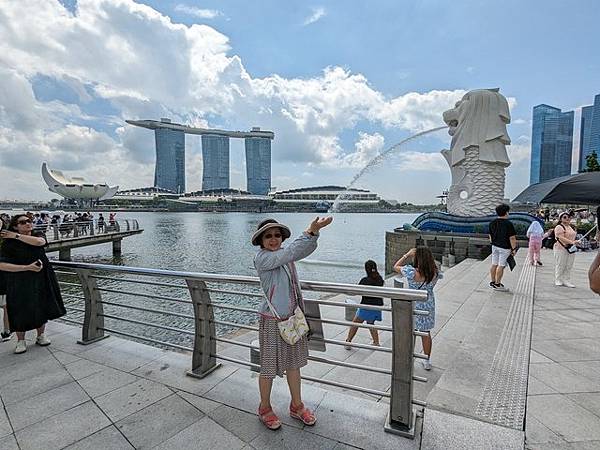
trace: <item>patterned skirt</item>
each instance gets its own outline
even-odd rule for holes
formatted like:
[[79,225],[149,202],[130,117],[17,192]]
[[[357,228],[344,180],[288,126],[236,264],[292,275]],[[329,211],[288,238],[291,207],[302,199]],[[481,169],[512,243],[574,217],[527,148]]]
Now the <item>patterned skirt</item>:
[[259,326],[260,363],[261,363],[260,372],[261,377],[272,379],[276,376],[283,377],[284,372],[289,369],[299,369],[307,364],[308,350],[308,344],[306,336],[292,346],[285,342],[280,335],[276,320],[261,316]]

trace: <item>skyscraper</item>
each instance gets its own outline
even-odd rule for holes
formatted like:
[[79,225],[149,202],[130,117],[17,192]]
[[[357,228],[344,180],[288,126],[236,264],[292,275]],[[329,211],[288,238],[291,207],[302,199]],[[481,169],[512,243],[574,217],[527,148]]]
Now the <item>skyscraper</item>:
[[595,96],[594,105],[583,107],[582,112],[580,134],[579,165],[579,172],[586,167],[586,157],[594,151],[600,158],[600,94]]
[[532,146],[530,173],[530,185],[570,174],[571,168],[574,115],[574,111],[562,112],[560,109],[544,104],[533,107]]
[[[166,128],[156,128],[155,133],[156,159],[154,186],[170,190],[177,193],[185,193],[185,135],[183,131],[174,130]],[[161,119],[161,122],[169,123],[170,119]]]
[[261,195],[265,195],[269,192],[271,185],[271,139],[260,137],[250,137],[245,139],[247,179],[247,191],[253,194]]
[[229,170],[230,166],[229,159],[230,154],[229,141],[229,137],[216,135],[205,134],[201,136],[202,144],[203,170],[202,181],[202,190],[228,189],[230,186],[230,181]]

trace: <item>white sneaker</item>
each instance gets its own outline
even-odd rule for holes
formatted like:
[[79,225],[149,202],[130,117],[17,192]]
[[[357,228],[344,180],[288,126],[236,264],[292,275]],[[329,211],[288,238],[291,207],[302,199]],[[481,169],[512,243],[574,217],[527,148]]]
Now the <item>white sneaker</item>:
[[26,342],[25,340],[18,340],[14,351],[15,354],[21,354],[27,351],[27,347]]
[[41,333],[36,339],[36,344],[40,346],[47,346],[51,344],[51,342],[44,333]]
[[348,345],[349,343],[350,342],[346,341],[348,343],[344,345],[344,348],[347,350],[351,350],[354,348],[350,345]]
[[564,281],[563,284],[566,287],[571,288],[575,288],[575,285],[570,282],[566,281]]
[[564,285],[562,281],[555,281],[555,286],[562,286]]
[[432,365],[430,359],[426,359],[428,360],[421,360],[421,363],[424,369],[425,370],[429,371],[432,369]]

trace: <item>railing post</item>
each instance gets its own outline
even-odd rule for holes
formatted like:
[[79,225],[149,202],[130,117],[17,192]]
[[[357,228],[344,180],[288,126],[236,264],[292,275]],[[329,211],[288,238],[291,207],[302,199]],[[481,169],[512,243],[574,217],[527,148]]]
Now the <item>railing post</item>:
[[55,241],[59,240],[59,226],[58,224],[53,227],[53,231],[54,239]]
[[213,310],[209,293],[205,282],[196,280],[186,279],[193,305],[195,321],[194,320],[195,330],[194,348],[192,358],[192,369],[186,373],[187,375],[198,378],[203,378],[222,365],[211,355],[216,355],[216,335]]
[[411,301],[391,299],[392,311],[392,372],[390,408],[384,429],[385,431],[413,439],[415,435],[415,415],[412,404],[413,396],[413,363],[414,343],[413,332],[414,328],[413,305]]
[[86,345],[93,343],[108,337],[101,328],[104,328],[103,306],[101,302],[101,295],[97,288],[96,280],[90,276],[90,271],[86,269],[75,269],[81,283],[85,301],[85,309],[83,326],[82,331],[82,339],[78,341],[79,344]]
[[93,236],[94,234],[95,229],[94,222],[93,220],[90,220],[89,225],[89,232],[90,236]]
[[117,220],[115,220],[114,223],[115,230],[113,231],[119,232],[120,230],[120,226]]

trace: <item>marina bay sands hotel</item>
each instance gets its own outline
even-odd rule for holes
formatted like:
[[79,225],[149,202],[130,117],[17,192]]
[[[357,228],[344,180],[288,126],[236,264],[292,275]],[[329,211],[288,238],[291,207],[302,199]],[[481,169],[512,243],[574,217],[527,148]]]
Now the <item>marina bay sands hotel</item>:
[[274,138],[274,133],[255,127],[249,132],[199,128],[173,123],[167,117],[160,120],[125,120],[129,124],[153,130],[155,131],[156,159],[154,186],[172,191],[176,193],[182,193],[186,192],[185,175],[185,134],[192,134],[201,135],[203,164],[202,185],[202,191],[228,189],[230,188],[229,138],[243,138],[245,142],[247,182],[247,192],[258,195],[265,195],[269,192],[271,185],[271,142]]

